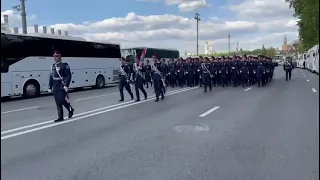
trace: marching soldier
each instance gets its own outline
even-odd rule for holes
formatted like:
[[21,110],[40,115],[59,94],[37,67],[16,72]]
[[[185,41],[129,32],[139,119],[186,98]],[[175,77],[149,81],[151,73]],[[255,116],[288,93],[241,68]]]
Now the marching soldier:
[[159,97],[161,94],[161,100],[165,99],[164,98],[164,91],[163,93],[164,87],[164,77],[162,77],[162,73],[165,71],[162,69],[161,62],[158,61],[158,56],[157,58],[154,54],[153,56],[153,60],[154,64],[152,68],[153,74],[153,78],[154,88],[156,96],[156,98],[155,102],[157,102],[159,101]]
[[181,58],[178,63],[177,66],[178,82],[179,86],[182,87],[183,87],[185,83],[184,84],[185,80],[184,75],[185,71],[184,68],[183,59]]
[[253,85],[254,81],[254,74],[255,76],[254,71],[254,64],[253,59],[250,55],[248,64],[249,76],[249,85]]
[[221,84],[221,74],[222,70],[221,72],[222,66],[221,58],[219,56],[217,59],[217,66],[216,64],[217,70],[217,76],[216,74],[217,85],[220,86]]
[[53,92],[53,93],[58,113],[58,118],[53,122],[59,122],[64,120],[63,111],[63,106],[68,110],[69,114],[68,113],[68,118],[72,117],[74,112],[74,108],[71,106],[70,101],[68,95],[68,88],[70,84],[72,76],[71,73],[70,68],[68,64],[62,62],[61,54],[59,51],[55,51],[54,55],[54,59],[55,63],[53,64],[51,68],[51,72],[49,78],[49,87],[48,92],[54,91]]
[[260,58],[258,58],[257,71],[256,78],[258,85],[258,87],[264,86],[265,82],[264,84],[264,78],[265,70],[263,64],[263,63]]
[[152,86],[152,82],[151,78],[152,80],[151,76],[152,78],[151,73],[151,65],[149,64],[149,60],[146,60],[145,71],[146,71],[145,74],[145,80],[146,88],[149,88],[149,82],[151,87]]
[[217,81],[217,72],[218,74],[215,60],[215,58],[213,55],[210,59],[210,63],[211,69],[210,71],[211,75],[211,81],[213,86],[216,87]]
[[176,66],[173,61],[173,60],[172,58],[169,62],[168,67],[168,72],[169,70],[168,75],[168,80],[169,84],[172,88],[175,87],[176,83]]
[[121,63],[119,73],[119,84],[120,98],[119,102],[125,101],[124,100],[124,96],[123,89],[125,88],[131,97],[131,98],[133,101],[134,97],[130,87],[130,79],[132,72],[132,70],[128,64],[128,63],[123,57],[121,58],[120,59]]
[[291,60],[290,57],[287,57],[285,62],[283,66],[283,68],[286,73],[286,81],[291,80],[291,77],[292,71],[294,68]]
[[244,55],[242,60],[240,72],[241,82],[242,86],[245,87],[249,84],[246,83],[248,83],[249,75],[249,70],[247,64],[247,62],[246,55]]
[[194,78],[195,82],[195,85],[200,85],[198,86],[202,87],[202,74],[201,63],[203,63],[198,60],[196,60],[195,63],[195,74]]
[[227,81],[228,71],[226,64],[225,57],[222,57],[221,69],[220,73],[221,71],[220,78],[222,87],[225,87],[227,85]]
[[231,80],[233,84],[234,87],[237,87],[238,85],[238,73],[239,75],[238,62],[236,60],[236,55],[235,57],[234,55],[233,60],[231,64],[231,68],[230,71],[231,69],[230,75],[231,73]]
[[192,87],[193,85],[193,79],[194,73],[193,66],[190,60],[190,58],[188,58],[186,63],[185,66],[185,74],[187,85],[187,86]]
[[133,74],[135,85],[136,99],[137,97],[136,102],[139,102],[140,100],[140,96],[139,89],[141,90],[144,95],[144,98],[147,99],[147,94],[143,86],[144,79],[144,75],[142,74],[145,70],[141,63],[140,62],[140,58],[137,56],[136,55],[135,62],[133,65]]
[[[167,82],[168,67],[166,63],[166,60],[164,59],[162,59],[161,66],[161,75],[165,83]],[[164,84],[163,88],[163,92],[165,95],[166,91],[166,84]]]
[[207,92],[207,88],[209,85],[209,89],[210,91],[212,90],[212,86],[211,81],[212,76],[210,70],[211,72],[211,63],[210,65],[209,60],[206,56],[205,59],[205,61],[201,64],[202,68],[203,75],[202,78],[203,78],[204,92]]

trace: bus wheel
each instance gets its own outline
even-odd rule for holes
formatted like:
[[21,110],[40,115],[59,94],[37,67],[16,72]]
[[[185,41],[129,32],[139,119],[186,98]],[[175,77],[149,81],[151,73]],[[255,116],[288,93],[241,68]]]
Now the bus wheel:
[[23,96],[26,98],[32,98],[36,97],[40,95],[40,87],[39,83],[35,80],[30,80],[26,82],[23,89]]
[[105,79],[102,75],[98,75],[97,80],[96,78],[96,83],[95,87],[98,89],[104,88],[105,86]]

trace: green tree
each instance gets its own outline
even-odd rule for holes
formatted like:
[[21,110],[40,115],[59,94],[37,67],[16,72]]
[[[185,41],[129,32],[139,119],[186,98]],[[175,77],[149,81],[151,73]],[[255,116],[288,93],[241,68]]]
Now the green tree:
[[294,12],[293,16],[298,18],[299,19],[297,25],[299,27],[299,31],[300,47],[304,51],[308,50],[319,42],[319,0],[284,0],[289,4],[289,8],[293,8]]

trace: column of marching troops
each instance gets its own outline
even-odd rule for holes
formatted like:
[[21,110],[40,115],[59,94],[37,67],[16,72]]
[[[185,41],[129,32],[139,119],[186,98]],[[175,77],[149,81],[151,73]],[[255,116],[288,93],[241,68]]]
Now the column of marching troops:
[[[167,63],[156,56],[153,56],[154,63],[150,65],[148,61],[144,64],[140,61],[140,56],[135,56],[135,61],[132,65],[124,58],[120,58],[121,63],[119,69],[119,79],[120,101],[124,101],[124,96],[123,89],[125,88],[134,100],[134,96],[131,90],[132,83],[134,85],[136,97],[136,101],[140,101],[140,95],[139,91],[142,91],[145,99],[147,99],[147,93],[143,87],[153,86],[156,97],[156,101],[163,100],[165,95],[167,86],[176,87],[182,87],[186,86],[190,87],[197,86],[203,87],[206,93],[208,87],[211,92],[213,86],[233,86],[235,87],[240,86],[244,87],[253,85],[264,86],[271,81],[274,73],[274,69],[277,63],[272,62],[271,58],[263,56],[254,57],[244,55],[241,57],[237,56],[229,57],[218,57],[220,58],[210,57],[188,58],[184,60],[181,58],[176,61],[172,59]],[[62,61],[61,52],[55,49],[54,56],[54,63],[51,68],[48,91],[53,92],[58,112],[58,117],[54,122],[59,122],[64,120],[63,105],[68,111],[68,118],[72,117],[74,113],[74,109],[71,105],[68,94],[68,91],[72,76],[68,63]],[[291,72],[293,65],[287,61],[284,65],[284,70],[286,70],[286,80],[291,79]]]
[[131,82],[134,86],[136,95],[136,101],[140,101],[140,96],[139,89],[144,94],[144,98],[147,99],[147,94],[144,88],[145,87],[153,86],[156,97],[156,102],[159,101],[159,96],[163,101],[166,90],[166,86],[175,87],[192,87],[197,86],[204,87],[204,92],[207,92],[208,88],[211,92],[212,87],[220,86],[224,87],[229,86],[237,87],[238,86],[247,87],[255,84],[259,87],[267,85],[272,80],[274,72],[274,69],[277,65],[271,58],[260,55],[256,57],[243,55],[244,56],[223,57],[210,57],[188,58],[185,60],[181,58],[177,60],[172,59],[168,61],[168,63],[154,55],[153,58],[154,63],[150,65],[148,60],[144,63],[140,62],[139,56],[135,56],[135,64],[129,64],[123,57],[121,60],[119,79],[120,101],[124,101],[123,89],[125,88],[134,100],[134,96],[130,88]]

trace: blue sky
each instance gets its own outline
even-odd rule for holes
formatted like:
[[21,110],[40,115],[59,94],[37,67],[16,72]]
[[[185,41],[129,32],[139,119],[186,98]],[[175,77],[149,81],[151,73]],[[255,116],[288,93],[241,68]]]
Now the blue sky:
[[[286,33],[289,40],[294,41],[297,37],[297,29],[294,24],[295,18],[292,17],[292,12],[282,0],[224,0],[220,1],[206,0],[90,0],[57,0],[53,1],[43,0],[28,0],[26,3],[28,19],[29,32],[33,32],[32,27],[35,24],[50,26],[56,29],[68,30],[70,35],[81,36],[91,40],[99,40],[116,42],[120,43],[124,46],[147,46],[160,47],[159,42],[162,41],[160,46],[171,48],[175,47],[184,52],[186,50],[191,52],[195,52],[195,22],[193,19],[195,11],[200,13],[202,21],[199,27],[200,33],[200,52],[204,47],[204,42],[208,41],[216,51],[226,51],[227,35],[231,31],[232,41],[232,48],[235,48],[237,42],[239,41],[240,46],[245,49],[250,49],[259,48],[263,44],[276,47],[281,45],[284,34]],[[19,0],[2,0],[1,14],[9,14],[9,27],[19,26],[20,21],[18,12],[12,11],[12,6],[18,4]],[[141,38],[135,38],[138,36],[144,36]]]

